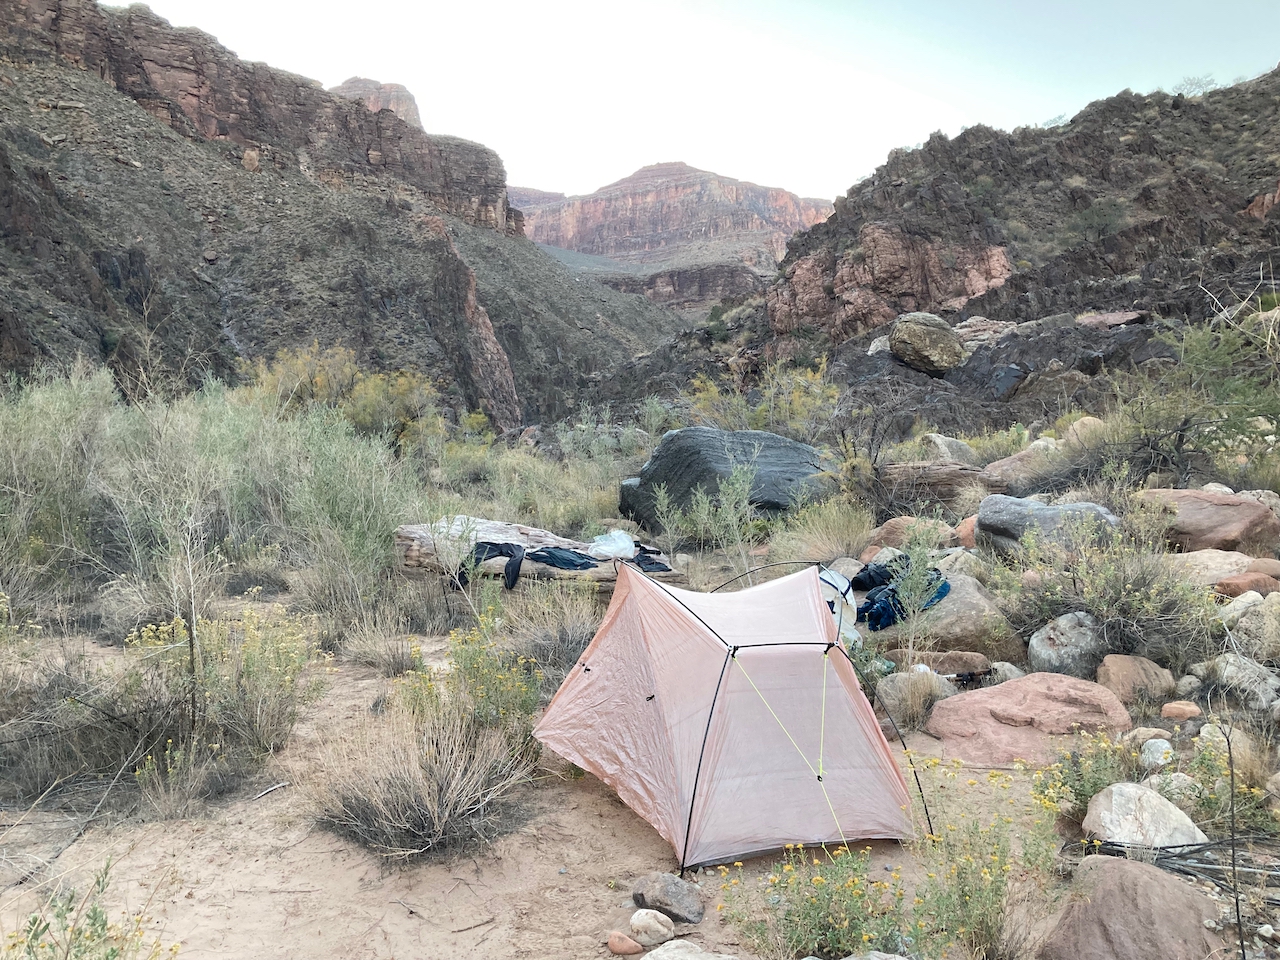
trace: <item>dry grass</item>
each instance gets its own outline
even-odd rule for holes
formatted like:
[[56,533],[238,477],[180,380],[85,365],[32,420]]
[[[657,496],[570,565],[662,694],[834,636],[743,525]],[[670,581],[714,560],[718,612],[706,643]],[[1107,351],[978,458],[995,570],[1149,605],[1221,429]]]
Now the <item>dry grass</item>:
[[323,753],[323,771],[312,791],[318,823],[391,859],[402,860],[450,849],[469,841],[490,839],[502,829],[514,790],[527,780],[533,769],[533,753],[524,745],[528,735],[516,728],[484,726],[465,702],[448,698],[435,701],[432,709],[425,714],[394,705],[383,717],[367,717],[345,739],[330,742]]
[[513,646],[519,654],[532,659],[542,673],[541,689],[543,700],[549,700],[594,636],[603,615],[595,585],[558,581],[526,583],[506,604],[505,617]]
[[857,557],[866,547],[871,533],[875,527],[874,518],[865,506],[839,498],[802,508],[775,534],[770,543],[769,555],[772,560],[810,560],[828,562],[841,557]]

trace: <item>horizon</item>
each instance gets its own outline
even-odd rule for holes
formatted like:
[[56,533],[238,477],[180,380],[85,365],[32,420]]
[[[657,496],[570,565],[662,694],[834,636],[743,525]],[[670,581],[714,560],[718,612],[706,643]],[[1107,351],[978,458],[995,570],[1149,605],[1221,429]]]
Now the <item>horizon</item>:
[[[919,145],[937,130],[951,137],[978,123],[1005,130],[1072,117],[1089,103],[1123,91],[1170,90],[1185,78],[1211,76],[1222,86],[1269,71],[1280,57],[1280,43],[1240,52],[1238,38],[1252,24],[1269,23],[1270,5],[1254,0],[1235,0],[1209,20],[1190,2],[1109,4],[1088,0],[1067,10],[1018,8],[1006,0],[983,0],[962,10],[935,0],[885,12],[862,0],[797,0],[784,6],[764,0],[663,0],[606,9],[580,0],[554,0],[535,9],[512,0],[489,4],[484,19],[453,3],[386,3],[376,19],[358,20],[332,0],[259,6],[246,0],[151,0],[150,9],[177,26],[199,28],[242,57],[317,79],[328,89],[354,76],[403,85],[415,96],[426,131],[481,142],[501,155],[510,185],[581,197],[656,163],[679,162],[726,177],[830,201],[884,162],[891,149]],[[1134,37],[1159,56],[1134,56]],[[427,57],[420,48],[442,35]]]

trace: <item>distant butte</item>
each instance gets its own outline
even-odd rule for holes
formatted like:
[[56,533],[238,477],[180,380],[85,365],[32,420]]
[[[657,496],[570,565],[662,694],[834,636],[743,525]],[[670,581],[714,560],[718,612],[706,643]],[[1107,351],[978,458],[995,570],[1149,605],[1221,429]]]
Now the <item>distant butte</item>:
[[392,83],[383,84],[375,80],[353,76],[340,85],[330,88],[328,92],[345,98],[363,100],[368,108],[375,113],[388,108],[405,122],[421,130],[424,129],[414,96],[404,85]]

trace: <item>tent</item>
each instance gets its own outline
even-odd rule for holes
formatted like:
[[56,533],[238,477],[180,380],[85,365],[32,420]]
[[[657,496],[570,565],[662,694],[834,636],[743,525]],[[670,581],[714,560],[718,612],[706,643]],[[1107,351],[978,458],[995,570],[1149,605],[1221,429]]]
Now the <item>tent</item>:
[[837,627],[822,596],[816,567],[735,593],[697,593],[658,583],[623,565],[611,603],[598,632],[556,694],[533,734],[547,747],[601,779],[670,843],[684,868],[726,861],[779,849],[788,843],[838,843],[871,838],[904,838],[912,835],[907,787],[851,663],[837,640]]

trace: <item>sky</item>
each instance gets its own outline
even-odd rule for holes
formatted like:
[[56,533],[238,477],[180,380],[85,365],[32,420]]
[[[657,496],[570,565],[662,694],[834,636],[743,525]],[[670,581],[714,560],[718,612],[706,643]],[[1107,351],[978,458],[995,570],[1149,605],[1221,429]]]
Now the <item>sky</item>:
[[1091,101],[1123,90],[1171,90],[1186,77],[1211,75],[1221,84],[1274,69],[1280,59],[1280,36],[1274,29],[1275,0],[1082,0],[1058,4],[1039,0],[913,0],[902,2],[847,0],[384,0],[367,7],[347,0],[149,0],[151,8],[176,25],[200,27],[239,55],[335,85],[354,75],[405,84],[415,95],[426,130],[481,142],[501,154],[512,185],[583,195],[648,164],[675,161],[804,195],[832,200],[883,162],[890,149],[918,144],[938,129],[951,136],[978,122],[1005,129],[1072,115]]

